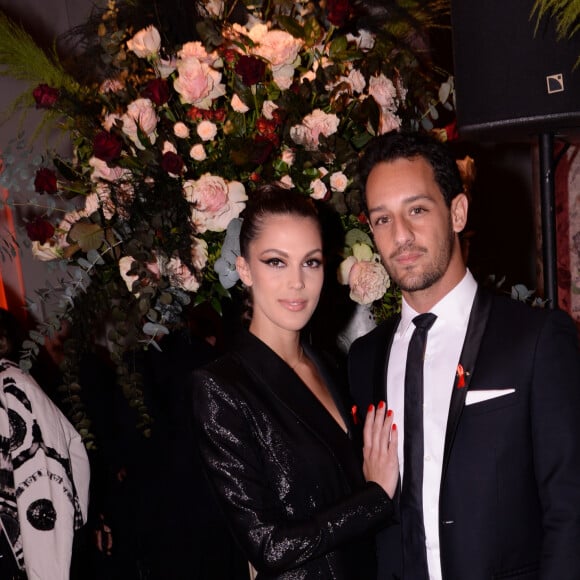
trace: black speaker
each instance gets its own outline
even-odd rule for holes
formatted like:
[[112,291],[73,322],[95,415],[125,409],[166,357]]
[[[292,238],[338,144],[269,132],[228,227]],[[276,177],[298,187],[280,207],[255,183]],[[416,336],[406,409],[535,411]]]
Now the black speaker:
[[460,136],[466,138],[513,139],[520,140],[546,133],[561,134],[580,133],[580,65],[574,68],[580,53],[580,32],[568,40],[557,40],[554,21],[544,17],[535,33],[536,20],[530,16],[534,0],[452,0],[451,6],[457,123]]

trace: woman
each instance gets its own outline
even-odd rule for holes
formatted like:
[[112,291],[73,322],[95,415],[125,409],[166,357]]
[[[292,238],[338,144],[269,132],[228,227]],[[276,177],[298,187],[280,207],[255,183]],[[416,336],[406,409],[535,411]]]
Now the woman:
[[246,208],[240,236],[240,255],[236,264],[241,280],[250,292],[253,307],[248,330],[236,339],[230,352],[194,374],[194,414],[202,458],[212,484],[237,540],[261,578],[294,579],[327,578],[359,580],[374,578],[375,555],[373,533],[389,523],[393,511],[392,500],[398,480],[397,431],[383,403],[368,412],[364,428],[364,467],[361,450],[362,442],[350,414],[351,407],[344,399],[344,390],[332,370],[299,336],[316,308],[323,283],[323,258],[321,229],[314,206],[307,197],[272,185],[256,193]]

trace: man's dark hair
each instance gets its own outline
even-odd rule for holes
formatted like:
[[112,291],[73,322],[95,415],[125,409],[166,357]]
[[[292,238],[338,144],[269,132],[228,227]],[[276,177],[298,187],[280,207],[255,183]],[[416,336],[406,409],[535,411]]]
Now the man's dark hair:
[[[360,177],[363,188],[365,190],[369,174],[376,165],[382,162],[390,162],[400,159],[412,159],[420,157],[430,164],[434,172],[435,180],[441,191],[447,206],[450,207],[452,199],[463,191],[463,185],[456,161],[446,145],[428,134],[413,132],[400,132],[392,131],[374,139],[367,146],[360,162]],[[364,209],[367,214],[366,196],[363,196]]]

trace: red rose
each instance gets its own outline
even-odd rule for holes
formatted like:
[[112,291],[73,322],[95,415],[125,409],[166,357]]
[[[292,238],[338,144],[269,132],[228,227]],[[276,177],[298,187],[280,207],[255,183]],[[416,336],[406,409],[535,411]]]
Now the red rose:
[[194,106],[192,106],[187,112],[187,116],[190,120],[195,121],[199,120],[203,118],[203,111],[200,109]]
[[214,111],[210,111],[211,115],[208,117],[209,119],[220,123],[223,122],[226,118],[226,110],[223,108],[219,108]]
[[116,136],[106,131],[101,131],[95,135],[93,142],[93,152],[94,156],[106,162],[110,162],[119,158],[122,151],[122,141]]
[[276,125],[275,121],[267,119],[261,116],[256,122],[256,127],[259,133],[263,135],[271,135],[275,133],[276,129]]
[[235,51],[231,49],[226,49],[221,52],[224,62],[230,65],[234,63],[238,57],[238,53]]
[[46,84],[40,84],[34,89],[33,94],[34,99],[36,103],[36,108],[43,108],[47,109],[52,108],[58,99],[59,95],[58,89],[50,87]]
[[171,151],[168,151],[163,154],[161,162],[161,166],[163,170],[174,175],[179,175],[182,171],[184,167],[184,162],[182,158],[177,154]]
[[327,0],[327,16],[329,21],[335,26],[340,27],[344,25],[349,15],[350,9],[349,0]]
[[41,168],[37,170],[34,182],[35,191],[41,194],[45,193],[50,194],[55,194],[57,191],[57,178],[55,173],[51,170],[47,168]]
[[53,236],[55,229],[51,223],[41,218],[36,218],[35,220],[26,224],[26,228],[28,236],[31,241],[37,241],[41,244],[45,243]]
[[242,55],[236,64],[235,71],[242,79],[243,83],[247,86],[251,86],[263,80],[266,69],[266,64],[263,60],[250,56]]
[[170,94],[169,85],[165,79],[156,78],[149,81],[142,92],[142,96],[151,100],[155,105],[160,106],[164,104],[169,100]]

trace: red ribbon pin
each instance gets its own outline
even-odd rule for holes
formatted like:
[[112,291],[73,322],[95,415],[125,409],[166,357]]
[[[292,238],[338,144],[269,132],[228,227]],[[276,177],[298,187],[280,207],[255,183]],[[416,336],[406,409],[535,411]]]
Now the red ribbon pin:
[[465,372],[462,365],[458,363],[457,370],[457,388],[459,389],[465,387]]

